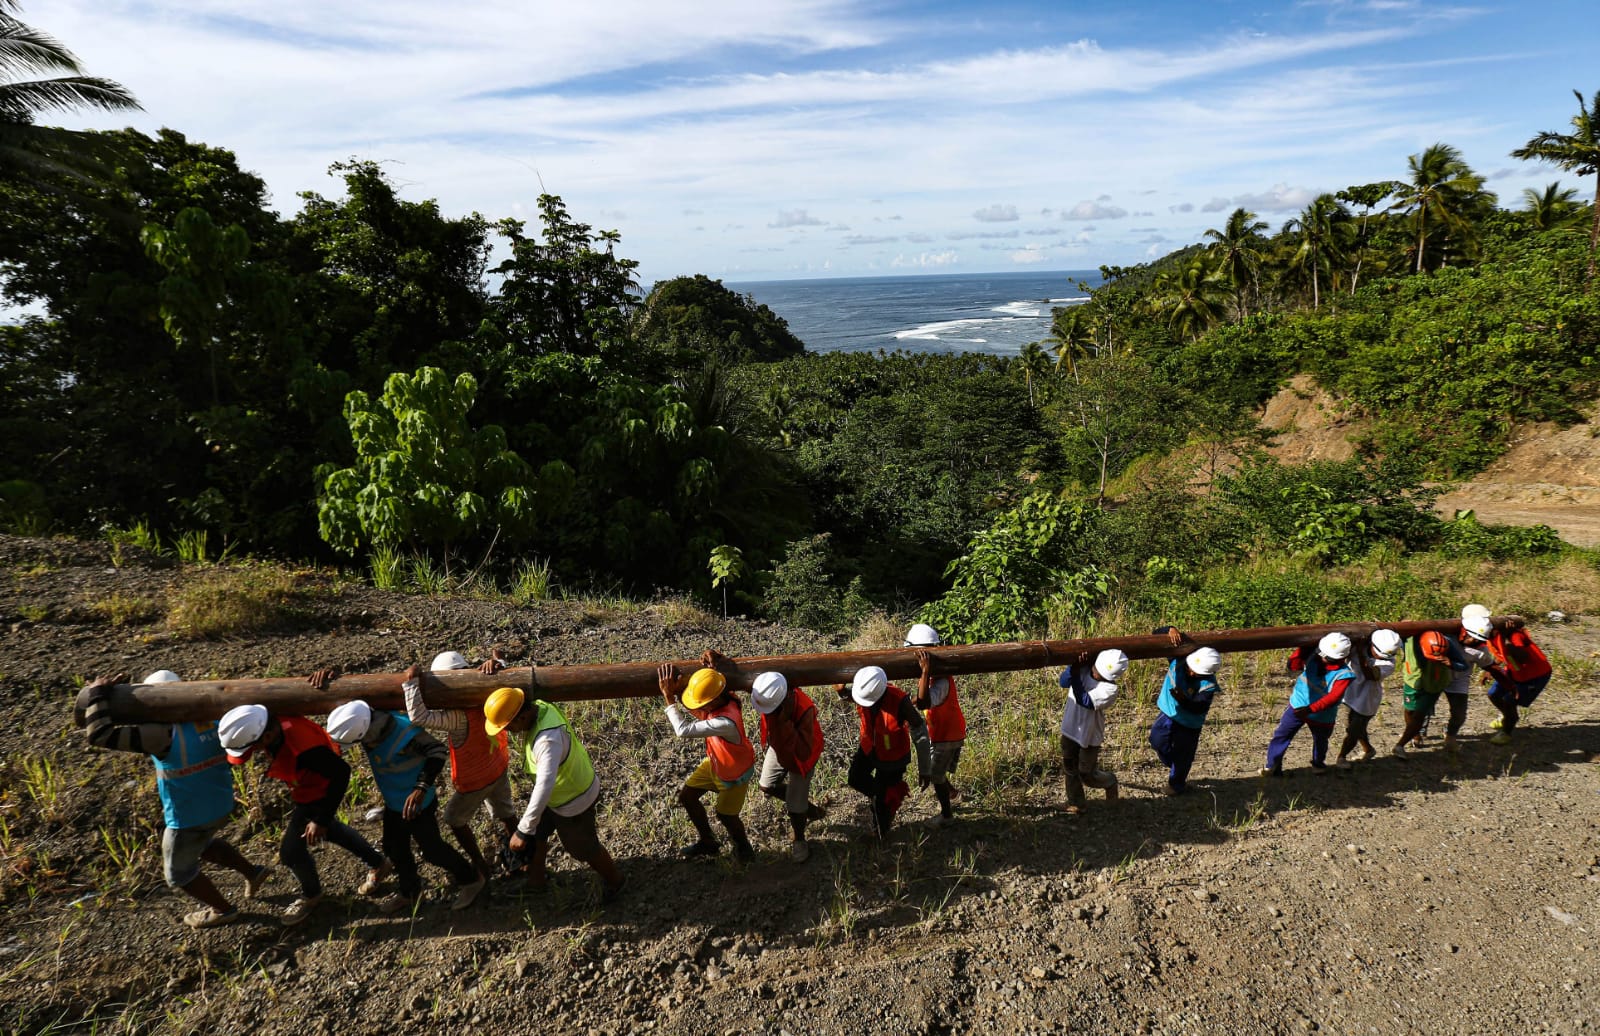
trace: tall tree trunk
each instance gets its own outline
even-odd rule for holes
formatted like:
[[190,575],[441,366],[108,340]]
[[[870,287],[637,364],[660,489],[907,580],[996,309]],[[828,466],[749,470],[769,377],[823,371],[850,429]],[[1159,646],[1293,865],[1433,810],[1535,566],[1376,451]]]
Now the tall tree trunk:
[[1597,179],[1593,218],[1591,233],[1590,250],[1587,267],[1586,281],[1592,281],[1595,275],[1597,259],[1596,254],[1597,247],[1600,247],[1600,169],[1596,169],[1596,175]]

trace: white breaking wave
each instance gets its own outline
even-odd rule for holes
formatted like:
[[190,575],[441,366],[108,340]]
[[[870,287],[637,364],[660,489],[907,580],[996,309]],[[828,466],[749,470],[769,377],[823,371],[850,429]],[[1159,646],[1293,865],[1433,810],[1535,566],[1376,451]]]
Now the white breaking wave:
[[893,332],[892,337],[898,340],[923,340],[964,342],[982,344],[987,342],[987,338],[958,336],[957,332],[979,330],[974,325],[984,325],[1009,324],[1026,320],[1023,316],[968,318],[924,324],[914,328]]

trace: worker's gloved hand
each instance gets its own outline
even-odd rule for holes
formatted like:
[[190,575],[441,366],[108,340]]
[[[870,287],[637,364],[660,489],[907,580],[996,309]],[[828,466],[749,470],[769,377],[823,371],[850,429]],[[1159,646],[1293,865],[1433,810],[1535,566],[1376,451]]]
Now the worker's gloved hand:
[[532,842],[525,838],[516,839],[523,843],[520,849],[512,849],[513,836],[508,836],[507,840],[502,846],[498,861],[501,871],[508,874],[522,870],[527,865],[532,854]]

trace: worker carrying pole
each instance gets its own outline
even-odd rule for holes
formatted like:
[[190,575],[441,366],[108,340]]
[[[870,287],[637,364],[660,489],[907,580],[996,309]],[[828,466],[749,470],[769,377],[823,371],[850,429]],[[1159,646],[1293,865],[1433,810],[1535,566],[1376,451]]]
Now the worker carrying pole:
[[[1133,659],[1183,657],[1204,646],[1226,653],[1312,646],[1331,632],[1361,638],[1383,626],[1406,638],[1428,631],[1453,632],[1461,626],[1458,619],[1382,623],[1364,622],[1191,632],[1176,646],[1164,635],[1102,637],[1073,640],[937,646],[829,653],[719,659],[716,666],[731,690],[748,691],[758,674],[780,672],[792,686],[848,683],[862,667],[879,666],[889,679],[916,679],[920,674],[918,651],[927,651],[937,675],[961,675],[1060,667],[1114,647]],[[115,722],[172,722],[219,718],[232,707],[246,701],[266,706],[275,715],[323,715],[344,701],[360,699],[379,709],[405,709],[402,673],[341,676],[319,691],[300,677],[116,685],[106,701]],[[510,667],[490,675],[471,669],[420,674],[427,700],[434,709],[479,707],[497,687],[517,687],[549,702],[651,697],[659,693],[657,675],[661,662]],[[1510,632],[1523,626],[1518,616],[1492,618],[1494,628]],[[687,676],[702,667],[700,659],[668,662]],[[88,703],[81,692],[75,704],[75,721],[82,727]]]

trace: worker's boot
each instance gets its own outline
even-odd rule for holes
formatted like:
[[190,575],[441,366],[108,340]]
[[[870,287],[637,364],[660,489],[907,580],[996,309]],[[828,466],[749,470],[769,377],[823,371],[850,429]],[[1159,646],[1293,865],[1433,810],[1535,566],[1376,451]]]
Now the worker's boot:
[[754,859],[755,852],[749,840],[745,826],[741,818],[735,815],[727,815],[719,812],[717,816],[719,821],[727,831],[733,846],[735,856],[742,862],[747,863]]

